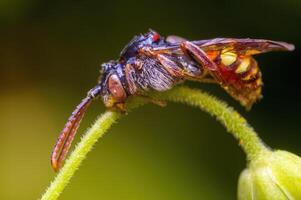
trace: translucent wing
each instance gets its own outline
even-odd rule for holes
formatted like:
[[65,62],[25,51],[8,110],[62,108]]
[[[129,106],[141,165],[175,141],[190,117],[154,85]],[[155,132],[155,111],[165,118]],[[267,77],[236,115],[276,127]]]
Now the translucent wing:
[[[214,71],[209,71],[209,74],[233,97],[248,109],[252,106],[254,102],[261,98],[261,91],[263,83],[260,69],[256,61],[251,55],[273,51],[290,51],[294,50],[294,45],[283,42],[260,39],[251,39],[247,38],[243,39],[227,38],[216,38],[216,39],[193,41],[192,42],[207,54],[208,58],[214,62],[217,65],[218,69]],[[167,41],[170,45],[166,47],[159,47],[153,49],[159,53],[170,54],[184,54],[179,45],[185,40],[176,36],[167,37]]]
[[248,109],[250,109],[253,104],[262,97],[261,92],[263,84],[261,71],[256,61],[251,55],[273,51],[290,51],[294,49],[293,45],[283,42],[259,39],[243,39],[221,38],[216,38],[218,39],[197,41],[193,42],[195,44],[205,51],[209,58],[216,63],[219,69],[218,72],[214,72],[212,73],[218,73],[223,79],[218,80],[226,91]]
[[[217,38],[213,39],[203,40],[191,41],[205,51],[209,51],[213,50],[220,51],[226,48],[231,48],[240,54],[251,55],[273,51],[291,51],[295,49],[294,45],[285,42],[268,40],[262,39],[238,38]],[[157,47],[152,50],[155,51],[165,53],[181,53],[180,44],[186,39],[176,36],[169,36],[167,42],[171,44],[168,46]]]
[[207,40],[194,41],[192,42],[201,48],[206,51],[211,50],[215,50],[232,49],[239,54],[250,55],[272,51],[290,51],[294,50],[294,45],[283,42],[277,41],[268,40],[260,39],[254,39],[246,38],[242,39],[228,38],[215,38],[217,39]]

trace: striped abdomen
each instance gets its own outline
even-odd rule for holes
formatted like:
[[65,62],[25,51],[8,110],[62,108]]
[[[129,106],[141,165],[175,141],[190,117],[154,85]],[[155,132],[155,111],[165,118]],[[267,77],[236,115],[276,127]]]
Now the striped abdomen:
[[206,52],[211,59],[218,65],[220,74],[223,80],[221,80],[221,84],[225,90],[229,92],[235,99],[239,100],[242,104],[248,108],[252,106],[255,101],[261,98],[261,89],[263,84],[260,70],[256,61],[252,56],[248,55],[240,55],[234,52],[229,49],[225,49],[221,51],[212,51]]

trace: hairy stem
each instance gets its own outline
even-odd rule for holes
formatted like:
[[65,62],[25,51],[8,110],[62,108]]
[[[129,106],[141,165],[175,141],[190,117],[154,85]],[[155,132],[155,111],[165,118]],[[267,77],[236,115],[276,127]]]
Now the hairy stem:
[[246,154],[248,161],[257,158],[260,154],[268,151],[267,147],[263,143],[258,136],[254,130],[240,114],[230,107],[225,103],[210,95],[206,93],[196,89],[192,89],[185,87],[177,87],[167,92],[153,94],[158,98],[162,100],[171,101],[179,103],[184,103],[192,106],[197,107],[207,112],[213,116],[225,126],[228,132],[229,132],[238,140],[240,145]]
[[[81,140],[76,146],[62,168],[61,168],[59,172],[44,194],[41,199],[44,200],[53,200],[57,199],[67,185],[74,174],[80,165],[99,138],[101,138],[111,126],[115,122],[123,115],[119,112],[111,111],[107,111],[99,117],[92,126],[84,135]],[[135,98],[137,99],[131,99],[128,104],[127,107],[129,111],[144,104],[143,99]]]
[[82,138],[80,142],[77,145],[75,149],[70,156],[66,161],[64,165],[55,178],[44,194],[41,199],[44,200],[53,200],[57,199],[81,163],[85,158],[87,154],[92,148],[99,138],[103,136],[103,135],[120,116],[118,112],[107,111],[99,117],[91,128],[87,132]]
[[[238,139],[240,144],[247,155],[248,160],[251,160],[255,158],[261,153],[267,151],[267,149],[261,141],[253,129],[247,124],[246,120],[242,117],[225,103],[206,93],[195,89],[190,89],[186,87],[177,87],[169,91],[161,93],[154,93],[152,94],[156,99],[181,103],[185,103],[192,106],[198,107],[216,117],[227,129],[234,137]],[[86,132],[69,157],[62,168],[41,198],[43,200],[56,200],[69,182],[73,175],[94,145],[104,134],[111,126],[117,120],[123,115],[113,111],[107,111],[99,117],[90,129]],[[145,103],[144,99],[135,98],[127,103],[127,108],[130,110]]]

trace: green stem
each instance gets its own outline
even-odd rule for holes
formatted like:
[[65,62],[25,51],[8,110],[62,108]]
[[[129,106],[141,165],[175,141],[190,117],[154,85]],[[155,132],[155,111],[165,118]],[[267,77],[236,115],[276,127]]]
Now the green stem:
[[91,128],[87,132],[82,138],[80,142],[77,145],[75,149],[70,156],[66,161],[64,165],[48,188],[44,194],[41,199],[44,200],[53,200],[57,199],[76,171],[81,163],[85,158],[87,154],[92,148],[99,138],[103,136],[103,135],[111,126],[121,115],[118,112],[107,111],[99,117]]
[[[73,151],[53,181],[42,196],[41,200],[53,200],[57,199],[67,185],[74,174],[80,165],[99,138],[101,138],[111,126],[115,122],[123,115],[118,112],[112,111],[107,111],[99,117],[92,126],[84,135],[79,143],[78,143]],[[144,104],[143,99],[136,98],[136,99],[130,101],[127,107],[129,111]]]
[[246,154],[249,161],[257,158],[260,154],[268,151],[267,147],[263,143],[258,136],[254,130],[241,115],[230,107],[225,103],[210,95],[206,93],[196,89],[192,89],[185,87],[177,87],[167,92],[153,94],[158,98],[162,100],[171,101],[179,103],[184,103],[192,106],[197,107],[207,112],[213,116],[225,126],[228,132],[229,132],[238,140],[240,145]]
[[[267,149],[261,141],[253,129],[247,124],[246,120],[226,104],[207,94],[199,90],[191,89],[184,87],[178,87],[166,92],[153,94],[157,99],[183,103],[193,106],[198,107],[216,117],[227,129],[231,133],[239,140],[240,144],[247,155],[248,160],[251,160],[255,158],[261,153],[267,151]],[[84,135],[67,160],[62,168],[41,198],[43,200],[53,200],[57,199],[68,183],[80,165],[94,145],[104,134],[111,126],[114,122],[122,116],[120,113],[112,111],[107,111],[99,117],[93,125]],[[130,110],[145,103],[144,99],[135,98],[134,101],[130,101],[126,107]]]

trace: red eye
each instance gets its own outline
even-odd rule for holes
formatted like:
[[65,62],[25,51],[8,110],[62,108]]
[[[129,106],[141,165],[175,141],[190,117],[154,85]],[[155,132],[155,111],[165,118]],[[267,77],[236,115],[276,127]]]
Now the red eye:
[[115,74],[114,74],[109,77],[108,84],[109,90],[114,98],[119,102],[124,102],[126,98],[126,94],[124,89],[117,75]]
[[152,37],[153,42],[157,42],[160,38],[160,35],[158,33],[154,33],[154,35]]

